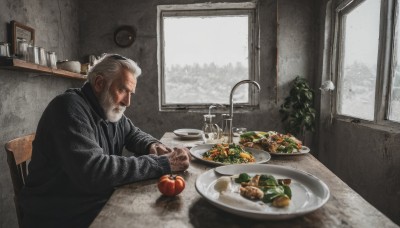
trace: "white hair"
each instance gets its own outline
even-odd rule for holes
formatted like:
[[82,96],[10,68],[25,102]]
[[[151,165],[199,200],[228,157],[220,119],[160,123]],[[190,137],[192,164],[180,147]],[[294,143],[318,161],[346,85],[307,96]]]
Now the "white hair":
[[117,54],[105,54],[89,71],[88,75],[88,79],[89,83],[93,86],[95,81],[96,76],[99,75],[103,76],[107,81],[109,83],[124,69],[129,71],[136,78],[141,75],[141,68],[137,64],[137,63],[130,59]]

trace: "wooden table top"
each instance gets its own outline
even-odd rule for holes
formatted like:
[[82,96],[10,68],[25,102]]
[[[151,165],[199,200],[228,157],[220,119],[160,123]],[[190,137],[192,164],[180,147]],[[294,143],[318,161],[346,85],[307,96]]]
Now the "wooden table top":
[[[331,195],[327,203],[319,209],[303,216],[288,220],[275,221],[250,219],[231,214],[215,207],[199,195],[195,188],[196,177],[213,167],[193,158],[189,169],[181,174],[186,182],[186,187],[182,193],[175,197],[168,197],[162,196],[157,187],[157,179],[153,179],[122,186],[117,188],[105,206],[91,225],[91,227],[208,227],[214,228],[219,227],[338,227],[399,227],[365,200],[309,153],[304,155],[296,156],[273,156],[268,164],[280,165],[294,168],[308,172],[319,178],[328,185]],[[197,140],[181,140],[172,133],[167,131],[160,141],[170,147],[186,145],[191,147],[201,142]]]

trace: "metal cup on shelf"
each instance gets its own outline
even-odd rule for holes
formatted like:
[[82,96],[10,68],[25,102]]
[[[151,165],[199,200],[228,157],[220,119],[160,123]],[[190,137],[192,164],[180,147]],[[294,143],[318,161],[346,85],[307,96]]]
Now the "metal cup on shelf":
[[57,63],[57,58],[55,52],[51,51],[50,51],[48,52],[47,53],[47,63],[48,67],[55,69],[57,68],[56,61]]
[[10,57],[9,50],[9,44],[5,42],[0,42],[0,56],[6,57]]
[[38,47],[39,57],[39,64],[43,66],[47,66],[47,58],[45,49],[41,47]]
[[36,46],[29,45],[28,48],[28,61],[36,64],[39,64],[39,58],[38,47]]
[[20,37],[17,41],[17,43],[16,56],[20,59],[25,60],[23,61],[28,61],[28,42],[24,39],[20,39]]

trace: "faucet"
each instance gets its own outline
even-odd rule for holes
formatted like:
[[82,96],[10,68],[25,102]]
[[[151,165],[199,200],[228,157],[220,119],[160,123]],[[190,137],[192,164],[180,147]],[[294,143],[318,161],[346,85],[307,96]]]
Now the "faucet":
[[229,130],[228,137],[228,143],[232,143],[233,141],[232,125],[233,117],[233,96],[234,92],[238,86],[239,87],[242,84],[247,84],[245,83],[252,84],[257,87],[259,93],[261,89],[260,84],[255,81],[251,80],[243,80],[234,85],[234,86],[231,91],[230,96],[230,109],[229,116],[226,120],[226,124],[229,125],[225,127]]

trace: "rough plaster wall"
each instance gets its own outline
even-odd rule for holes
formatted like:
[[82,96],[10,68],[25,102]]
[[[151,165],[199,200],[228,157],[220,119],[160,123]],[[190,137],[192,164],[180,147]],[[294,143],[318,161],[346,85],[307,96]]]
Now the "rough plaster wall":
[[320,158],[328,167],[351,187],[373,205],[398,224],[400,224],[400,166],[399,168],[400,160],[400,131],[392,132],[352,123],[338,120],[334,120],[333,124],[321,134],[322,147],[320,150]]
[[[178,128],[201,128],[204,113],[158,112],[158,83],[157,60],[157,39],[156,22],[157,5],[193,3],[201,3],[205,1],[190,1],[176,0],[160,1],[156,0],[142,1],[135,1],[121,0],[116,4],[110,1],[101,0],[99,1],[85,1],[80,3],[80,22],[81,56],[106,52],[116,52],[136,60],[143,69],[143,73],[138,82],[138,87],[131,107],[127,109],[126,115],[131,118],[137,126],[159,138],[167,131],[171,131]],[[311,81],[313,76],[312,61],[308,59],[312,57],[311,39],[312,35],[312,15],[309,15],[313,1],[299,1],[290,0],[278,1],[282,11],[280,31],[277,36],[277,0],[262,0],[260,4],[260,45],[261,69],[261,110],[250,113],[235,113],[234,126],[245,126],[249,129],[260,130],[282,130],[278,110],[283,98],[283,91],[276,98],[276,43],[278,38],[283,51],[280,56],[279,67],[287,70],[280,73],[279,77],[291,79],[297,74],[307,76]],[[113,42],[113,32],[120,25],[132,25],[136,27],[138,32],[136,41],[130,48],[119,48]],[[287,79],[278,81],[280,85],[286,84]],[[239,0],[222,2],[243,2]]]
[[[319,158],[323,163],[369,202],[395,222],[400,225],[400,155],[400,133],[399,129],[380,128],[375,126],[370,126],[339,120],[334,118],[331,124],[330,115],[331,111],[330,98],[333,94],[325,93],[320,94],[320,114],[318,144]],[[337,5],[341,1],[330,1],[326,0],[324,4],[321,4],[320,17],[321,21],[325,21],[326,30],[321,31],[321,37],[325,37],[321,40],[320,57],[320,61],[324,63],[316,75],[321,75],[320,81],[329,80],[329,76],[330,68],[329,63],[331,55],[330,50],[330,45],[331,39],[330,35],[333,31],[329,29],[331,20],[330,15],[332,11],[329,7]]]
[[[318,11],[317,2],[313,5],[313,1],[307,0],[300,0],[296,1],[290,0],[279,0],[277,7],[278,15],[277,44],[278,56],[277,54],[278,68],[277,86],[278,102],[279,105],[283,103],[284,98],[288,96],[293,80],[298,76],[306,78],[312,88],[314,88],[315,71],[316,65],[314,60],[317,48],[316,38],[319,24],[316,16]],[[314,148],[313,144],[312,133],[308,132],[304,138],[305,144]],[[317,156],[318,151],[312,150],[313,155]]]
[[289,95],[288,91],[290,90],[291,82],[298,76],[306,78],[312,87],[313,86],[314,76],[314,45],[315,41],[314,40],[316,35],[314,30],[315,22],[314,22],[316,13],[314,9],[314,6],[310,0],[300,0],[296,1],[290,0],[278,0],[278,37],[277,44],[278,50],[278,97],[281,99]]
[[[80,86],[82,81],[49,76],[40,76],[36,74],[18,71],[4,70],[0,70],[0,189],[0,227],[18,227],[13,198],[13,190],[4,148],[4,144],[8,141],[19,136],[31,133],[35,131],[39,119],[44,109],[50,100],[70,87]],[[36,45],[55,51],[60,59],[69,58],[69,59],[76,58],[78,54],[78,27],[77,0],[62,1],[40,0],[0,0],[0,41],[6,41],[7,37],[6,27],[9,22],[14,20],[27,25],[35,29],[36,35]]]

